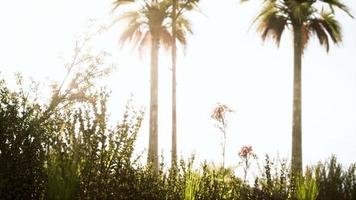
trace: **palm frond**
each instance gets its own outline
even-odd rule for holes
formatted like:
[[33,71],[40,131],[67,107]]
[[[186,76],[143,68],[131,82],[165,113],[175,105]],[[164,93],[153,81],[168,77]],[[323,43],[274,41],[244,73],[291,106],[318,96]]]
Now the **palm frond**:
[[193,34],[192,26],[190,21],[186,18],[184,16],[180,16],[177,20],[176,22],[177,24],[177,29],[181,29],[188,33]]
[[148,22],[149,26],[151,32],[158,32],[163,23],[163,22],[168,16],[166,10],[162,9],[159,4],[152,4],[149,6],[145,8],[148,8],[144,11],[144,15]]
[[181,17],[179,16],[183,15],[186,11],[199,10],[198,7],[199,0],[181,0],[177,2],[177,7],[176,18]]
[[170,8],[172,4],[171,0],[165,0],[158,2],[157,5],[160,11],[163,12],[168,13],[168,9]]
[[253,24],[262,19],[262,18],[266,18],[266,16],[271,15],[269,14],[274,13],[278,11],[276,7],[275,8],[275,4],[274,1],[265,1],[264,6],[261,11],[260,14],[258,14],[255,18],[252,23]]
[[140,30],[140,28],[141,24],[136,22],[135,23],[131,23],[130,26],[126,27],[128,28],[124,30],[120,37],[120,46],[122,47],[128,42],[133,42],[134,44],[132,47],[134,48],[137,43],[141,40],[142,34]]
[[[115,23],[119,21],[125,21],[127,24],[127,28],[123,31],[121,35],[120,40],[121,45],[125,45],[127,42],[131,43],[133,49],[138,49],[141,56],[145,46],[149,46],[151,42],[152,35],[156,35],[159,37],[159,41],[166,50],[167,50],[171,47],[173,39],[172,40],[172,35],[169,29],[171,26],[170,17],[171,1],[169,0],[154,1],[152,0],[144,0],[141,2],[143,4],[138,10],[128,11],[119,16],[114,22]],[[186,34],[188,33],[192,34],[193,32],[190,21],[181,15],[176,19],[177,26],[176,40],[184,46],[186,46]],[[119,0],[114,2],[114,5],[118,5],[118,6],[129,3],[138,2],[138,0]],[[190,4],[195,5],[194,2],[198,2],[200,0],[184,0],[180,3],[185,3],[189,2]]]
[[331,12],[324,12],[322,13],[321,14],[321,22],[324,28],[333,41],[334,43],[338,43],[342,41],[341,25],[339,23]]
[[135,50],[141,45],[143,37],[143,33],[139,27],[136,32],[135,30],[134,36],[133,34],[132,38],[130,42],[132,43],[132,49]]
[[308,28],[310,32],[314,33],[317,37],[319,41],[320,45],[324,46],[325,47],[327,52],[329,51],[329,39],[327,33],[326,33],[324,28],[322,24],[322,20],[317,18],[315,18],[311,20],[310,21],[307,25],[307,30]]
[[335,7],[343,11],[348,14],[351,18],[353,18],[353,14],[352,16],[350,9],[343,3],[339,0],[320,0],[320,1],[325,3],[329,5],[333,13],[334,13],[334,7]]
[[142,39],[138,46],[139,55],[142,56],[145,49],[145,47],[149,46],[151,43],[151,41],[152,37],[150,32],[148,31],[147,31],[142,38]]
[[291,12],[291,16],[290,16],[293,22],[295,22],[299,24],[302,24],[308,20],[312,15],[312,14],[316,12],[316,9],[312,6],[313,2],[314,1],[306,1],[302,3],[301,3],[297,1],[289,1],[289,2],[288,6]]
[[136,1],[134,0],[116,0],[111,4],[113,4],[113,8],[112,11],[114,11],[119,7],[122,5],[126,4],[133,3]]
[[168,31],[168,30],[163,27],[159,32],[160,44],[162,44],[164,48],[168,51],[172,45],[172,40],[173,40],[172,36]]
[[[293,27],[293,31],[300,31],[302,39],[302,49],[304,50],[312,34],[316,36],[323,47],[324,45],[328,52],[330,47],[329,42],[330,39],[336,44],[342,41],[341,27],[339,23],[335,18],[334,7],[342,10],[352,17],[350,10],[345,4],[341,3],[342,0],[263,0],[264,7],[254,20],[253,23],[258,23],[257,31],[261,33],[261,36],[264,42],[269,36],[277,43],[277,47],[280,43],[281,37],[285,28],[290,26]],[[332,11],[325,12],[324,9],[319,10],[319,5],[313,5],[317,3],[325,3],[329,5]],[[248,0],[240,0],[244,2]]]
[[267,37],[271,37],[276,43],[278,47],[279,46],[281,38],[281,37],[286,26],[288,26],[287,22],[287,18],[283,17],[285,16],[278,15],[278,13],[276,10],[272,12],[267,12],[262,16],[260,18],[258,29],[258,30],[261,34],[262,40],[265,41]]
[[177,30],[176,34],[176,38],[180,45],[183,49],[183,53],[184,55],[186,54],[187,46],[187,38],[186,36],[187,32],[180,29],[181,30]]
[[186,34],[183,30],[179,29],[176,31],[176,33],[177,39],[181,45],[185,47],[187,45]]
[[308,26],[304,25],[302,25],[301,28],[302,44],[302,53],[305,49],[307,44],[308,44],[310,37],[310,29],[309,31]]
[[177,39],[179,42],[180,43],[184,46],[187,44],[187,40],[185,32],[182,30],[177,30],[176,35],[177,33]]
[[133,21],[139,21],[139,20],[141,16],[140,17],[140,12],[136,11],[128,11],[124,13],[114,19],[113,23],[116,23],[122,21],[129,21],[130,24]]

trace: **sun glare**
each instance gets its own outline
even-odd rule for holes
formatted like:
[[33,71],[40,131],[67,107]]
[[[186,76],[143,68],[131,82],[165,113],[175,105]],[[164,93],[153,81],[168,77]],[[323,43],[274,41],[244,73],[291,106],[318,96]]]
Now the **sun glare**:
[[[262,158],[266,154],[291,160],[293,96],[293,37],[290,29],[284,32],[278,49],[271,41],[262,42],[259,34],[251,23],[261,7],[259,0],[242,5],[233,0],[228,0],[223,3],[219,1],[201,1],[199,7],[201,11],[189,15],[194,35],[187,34],[187,45],[185,50],[179,45],[177,57],[177,101],[178,157],[188,158],[194,153],[198,164],[204,161],[221,163],[221,129],[216,129],[211,118],[211,111],[218,102],[233,108],[235,112],[229,119],[229,125],[223,129],[227,135],[224,148],[224,166],[236,166],[240,160],[239,153],[241,147],[253,146],[253,155],[258,155]],[[120,11],[112,11],[112,0],[99,1],[71,0],[59,1],[30,0],[26,1],[1,1],[0,6],[0,21],[1,27],[0,44],[0,75],[14,85],[13,73],[20,72],[25,78],[30,77],[42,83],[60,82],[66,74],[66,64],[70,65],[76,50],[75,44],[90,34],[90,41],[83,47],[83,51],[98,53],[104,51],[108,53],[106,63],[116,67],[111,74],[97,82],[97,87],[105,87],[111,92],[108,104],[108,111],[112,124],[122,118],[127,100],[131,98],[135,107],[145,107],[145,115],[136,143],[135,154],[148,153],[150,117],[150,83],[151,49],[148,45],[142,56],[128,44],[121,47],[120,37],[127,28],[132,28],[132,24],[121,22],[112,24],[121,15]],[[329,55],[322,50],[317,39],[311,39],[302,57],[303,63],[302,79],[303,117],[303,165],[314,164],[318,161],[326,159],[334,153],[343,164],[355,163],[356,119],[356,62],[354,54],[356,50],[356,23],[346,14],[341,14],[337,19],[342,23],[344,42],[340,46],[330,45]],[[172,85],[171,78],[172,74],[171,53],[164,50],[161,44],[158,57],[158,152],[163,153],[167,167],[171,158],[172,117],[171,106]],[[356,11],[356,3],[349,0],[348,5],[352,11]],[[52,93],[46,92],[45,97],[50,98]]]

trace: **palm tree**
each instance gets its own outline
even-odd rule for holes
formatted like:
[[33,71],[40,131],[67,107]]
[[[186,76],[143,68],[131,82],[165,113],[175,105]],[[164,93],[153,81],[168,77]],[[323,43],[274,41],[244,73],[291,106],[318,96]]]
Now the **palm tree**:
[[172,6],[171,23],[172,31],[171,29],[172,37],[172,54],[171,59],[172,57],[172,151],[171,160],[172,158],[171,164],[173,168],[177,162],[177,113],[176,104],[177,106],[176,97],[176,85],[177,83],[176,78],[177,48],[176,41],[178,40],[184,47],[186,44],[186,32],[192,34],[192,30],[190,26],[190,22],[182,16],[184,11],[188,11],[194,8],[197,4],[199,0],[172,0]]
[[177,156],[177,120],[176,101],[176,61],[177,57],[176,52],[177,49],[176,44],[176,20],[177,0],[172,0],[172,17],[171,15],[172,21],[172,147],[171,164],[172,168],[176,166]]
[[297,174],[302,172],[302,104],[301,100],[302,90],[302,58],[303,52],[311,36],[315,35],[318,39],[321,45],[325,47],[327,52],[329,51],[329,40],[336,44],[342,42],[341,28],[340,24],[335,18],[335,8],[339,9],[345,12],[352,18],[349,8],[339,0],[265,0],[263,8],[255,20],[258,24],[258,30],[261,34],[263,40],[270,36],[276,43],[279,46],[283,32],[287,27],[291,30],[293,35],[294,61],[293,111],[292,136],[292,173]]
[[124,45],[127,41],[131,43],[133,48],[138,49],[141,53],[145,46],[150,46],[150,51],[151,55],[150,60],[151,67],[150,78],[151,82],[150,89],[150,107],[149,130],[148,164],[152,164],[153,171],[158,172],[158,98],[158,70],[159,48],[161,43],[164,47],[169,48],[172,40],[166,21],[168,14],[169,3],[166,1],[161,1],[153,0],[149,1],[131,0],[116,0],[114,3],[114,9],[115,9],[124,4],[137,4],[137,9],[127,11],[118,18],[118,21],[125,20],[128,24],[128,25],[121,35],[120,40],[121,45]]
[[160,43],[165,47],[166,51],[173,46],[173,42],[179,41],[184,47],[186,44],[186,32],[192,33],[190,22],[182,16],[183,11],[182,9],[178,10],[175,20],[175,36],[176,40],[174,40],[169,28],[172,27],[171,21],[169,21],[171,14],[169,10],[172,5],[170,0],[153,0],[149,1],[131,0],[116,0],[114,3],[114,9],[116,9],[122,5],[134,3],[138,5],[138,9],[127,11],[118,18],[117,21],[124,20],[128,22],[128,25],[121,35],[120,40],[121,45],[124,45],[127,41],[131,43],[133,48],[142,53],[143,48],[150,45],[151,46],[151,86],[150,90],[151,94],[150,103],[149,143],[148,154],[148,162],[152,164],[154,171],[158,173],[158,58]]

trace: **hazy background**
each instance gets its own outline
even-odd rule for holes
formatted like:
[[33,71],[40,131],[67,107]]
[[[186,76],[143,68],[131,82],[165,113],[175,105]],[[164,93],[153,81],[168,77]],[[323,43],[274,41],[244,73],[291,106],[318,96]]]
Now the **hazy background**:
[[[199,161],[205,160],[221,162],[220,133],[214,128],[210,113],[217,102],[225,103],[237,111],[229,116],[228,140],[226,153],[227,165],[235,165],[239,160],[237,152],[244,145],[252,145],[261,159],[267,153],[275,157],[289,158],[291,147],[292,82],[293,56],[291,37],[286,31],[278,50],[271,41],[263,44],[251,23],[254,17],[261,7],[260,1],[256,0],[242,5],[236,0],[213,1],[203,0],[200,6],[201,12],[189,15],[193,25],[194,35],[188,39],[189,44],[184,55],[181,50],[178,59],[178,149],[179,155],[187,156],[194,152]],[[111,13],[111,0],[14,0],[0,2],[0,67],[1,75],[12,82],[14,72],[21,72],[26,77],[31,77],[46,84],[54,80],[60,81],[64,75],[63,61],[69,61],[72,53],[75,38],[87,29],[89,19],[96,19],[95,25],[108,25],[119,13]],[[356,160],[356,22],[343,13],[337,13],[343,27],[344,41],[339,47],[333,46],[328,54],[319,45],[318,41],[312,39],[303,58],[303,148],[304,164],[314,163],[335,153],[341,163],[348,164]],[[100,36],[94,39],[93,48],[104,49],[112,53],[112,61],[118,63],[118,70],[104,81],[112,92],[112,97],[109,103],[111,116],[115,120],[120,118],[126,101],[132,93],[135,104],[146,106],[146,117],[137,142],[138,153],[144,150],[148,144],[149,57],[144,55],[142,60],[127,48],[121,50],[118,46],[118,37],[124,27],[119,24]],[[171,92],[170,60],[169,53],[160,53],[159,106],[159,148],[163,150],[166,160],[169,161],[171,138]],[[356,13],[356,1],[343,1]]]

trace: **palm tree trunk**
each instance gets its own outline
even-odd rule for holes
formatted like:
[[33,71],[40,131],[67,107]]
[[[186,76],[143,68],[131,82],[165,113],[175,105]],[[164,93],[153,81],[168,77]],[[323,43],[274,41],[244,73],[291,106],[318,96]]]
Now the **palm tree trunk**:
[[159,169],[158,166],[159,166],[158,161],[158,61],[159,41],[157,35],[157,34],[152,33],[151,50],[151,73],[150,100],[150,113],[149,136],[149,141],[148,158],[148,162],[153,165],[152,166],[153,171],[157,174]]
[[301,84],[302,78],[302,40],[301,25],[295,25],[294,28],[294,83],[293,90],[294,88],[293,95],[293,112],[292,135],[292,172],[296,175],[302,173],[302,104],[301,100],[302,94],[302,82]]
[[176,99],[176,61],[177,57],[176,52],[177,49],[176,44],[176,14],[177,0],[172,0],[172,40],[173,38],[172,45],[172,153],[171,157],[172,161],[171,162],[171,166],[172,168],[176,166],[177,160],[177,120]]

